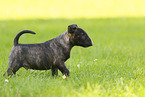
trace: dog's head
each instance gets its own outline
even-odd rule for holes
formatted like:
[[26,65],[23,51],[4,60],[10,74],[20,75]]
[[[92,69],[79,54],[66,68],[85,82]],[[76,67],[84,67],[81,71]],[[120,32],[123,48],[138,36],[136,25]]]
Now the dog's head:
[[70,40],[70,41],[73,45],[85,47],[88,47],[93,45],[93,43],[91,39],[84,30],[80,28],[75,24],[71,25],[69,25],[68,28],[68,33]]

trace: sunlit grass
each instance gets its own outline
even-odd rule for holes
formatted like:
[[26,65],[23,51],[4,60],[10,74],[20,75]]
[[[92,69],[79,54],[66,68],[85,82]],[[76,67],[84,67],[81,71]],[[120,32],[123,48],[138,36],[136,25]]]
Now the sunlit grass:
[[[55,19],[41,20],[43,19],[29,20],[14,20],[0,21],[0,58],[0,97],[23,97],[21,96],[28,97],[97,97],[95,96],[104,97],[144,97],[145,95],[145,40],[144,36],[145,28],[145,18],[111,18],[109,19]],[[1,75],[6,71],[8,64],[8,56],[11,49],[13,45],[13,39],[16,33],[24,29],[29,29],[34,31],[38,34],[34,35],[23,35],[20,39],[20,43],[32,43],[43,42],[49,39],[53,38],[57,36],[66,30],[68,25],[74,23],[75,23],[86,31],[92,39],[94,43],[93,47],[88,48],[74,47],[71,52],[71,57],[66,63],[66,64],[70,71],[70,77],[64,80],[62,77],[63,75],[59,72],[60,76],[53,78],[51,74],[50,70],[46,71],[40,71],[26,70],[22,68],[18,71],[16,75],[9,78],[6,78]]]
[[144,3],[145,5],[145,1],[143,0],[88,0],[65,0],[2,0],[0,4],[0,19],[22,19],[27,18],[31,19],[36,18],[41,18],[45,19],[50,18],[90,18],[102,17],[100,18],[107,17],[138,17],[145,16],[145,11],[144,13],[145,8]]

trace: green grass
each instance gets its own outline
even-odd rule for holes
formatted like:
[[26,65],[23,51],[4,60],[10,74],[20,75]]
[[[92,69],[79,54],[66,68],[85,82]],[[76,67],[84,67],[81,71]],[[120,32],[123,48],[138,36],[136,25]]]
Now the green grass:
[[[45,20],[41,19],[27,20],[0,20],[0,83],[0,97],[79,97],[107,97],[141,97],[145,97],[145,34],[145,18],[108,18],[104,19],[51,19]],[[26,70],[22,68],[16,73],[18,74],[8,78],[1,76],[6,70],[8,66],[8,56],[10,52],[13,45],[13,40],[15,35],[20,31],[24,29],[29,29],[34,31],[38,34],[34,35],[23,35],[20,39],[20,43],[34,43],[43,42],[57,36],[66,30],[68,25],[75,23],[82,28],[87,31],[87,32],[94,42],[94,46],[90,47],[91,48],[74,47],[71,52],[71,57],[66,63],[66,64],[70,71],[70,77],[64,80],[62,76],[61,72],[59,72],[60,76],[53,78],[50,71],[40,71]],[[8,79],[8,83],[4,80]],[[95,59],[99,59],[95,61]]]

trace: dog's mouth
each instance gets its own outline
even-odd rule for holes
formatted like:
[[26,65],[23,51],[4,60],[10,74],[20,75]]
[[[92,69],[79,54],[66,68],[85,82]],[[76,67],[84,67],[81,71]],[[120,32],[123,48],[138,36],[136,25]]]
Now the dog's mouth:
[[93,46],[93,42],[90,38],[90,41],[87,46],[88,47]]
[[90,42],[85,45],[82,46],[86,48],[87,47],[93,46],[93,42]]
[[90,39],[86,41],[81,43],[81,41],[78,46],[81,46],[86,48],[87,47],[93,46],[93,41]]

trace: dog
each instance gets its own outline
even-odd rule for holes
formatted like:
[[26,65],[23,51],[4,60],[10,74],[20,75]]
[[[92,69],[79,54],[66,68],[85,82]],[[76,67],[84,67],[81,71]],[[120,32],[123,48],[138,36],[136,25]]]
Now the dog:
[[70,58],[70,52],[73,47],[76,46],[88,47],[93,45],[93,43],[91,39],[83,29],[79,27],[75,24],[71,24],[73,25],[69,25],[67,31],[66,31],[60,35],[55,38],[54,38],[43,43],[29,44],[22,44],[18,43],[19,37],[23,34],[25,33],[36,34],[36,33],[30,30],[24,30],[20,32],[15,36],[14,41],[14,46],[13,46],[9,56],[9,63],[8,68],[6,72],[8,76],[11,75],[16,74],[17,71],[22,67],[23,67],[26,69],[42,70],[46,70],[51,69],[52,75],[52,76],[56,75],[57,77],[58,73],[58,69],[59,70],[65,75],[68,76],[71,74],[65,64],[65,61]]

